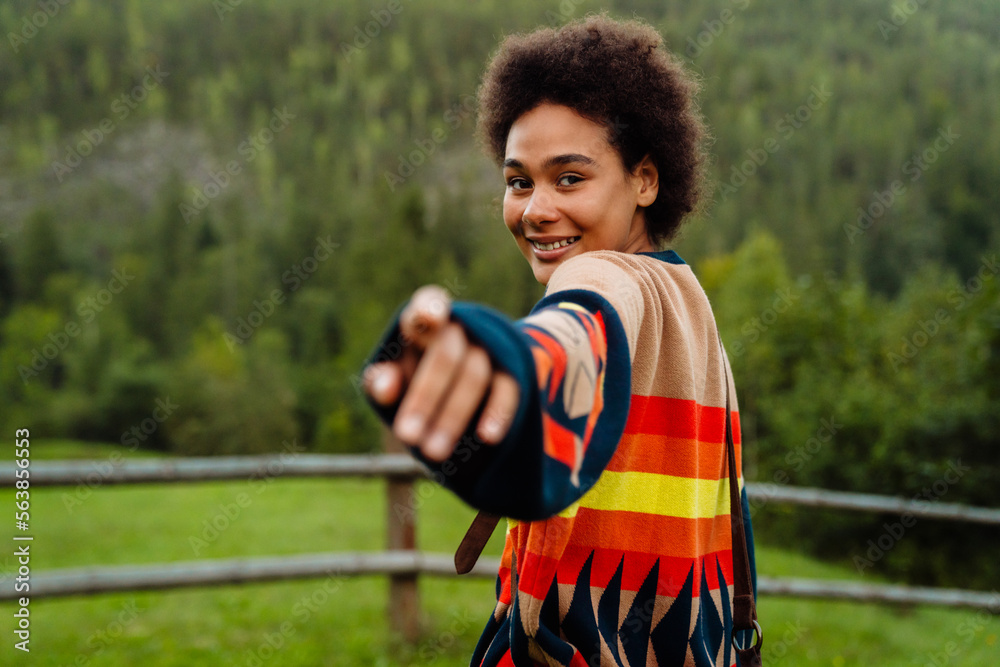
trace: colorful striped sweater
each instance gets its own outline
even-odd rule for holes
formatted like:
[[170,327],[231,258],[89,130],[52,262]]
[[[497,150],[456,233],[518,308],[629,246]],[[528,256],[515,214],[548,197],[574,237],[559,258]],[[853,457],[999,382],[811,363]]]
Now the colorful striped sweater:
[[[691,269],[672,251],[630,254],[599,250],[568,259],[552,274],[545,296],[526,318],[516,322],[476,304],[454,303],[452,315],[499,365],[516,377],[523,391],[511,434],[497,447],[482,446],[469,434],[446,463],[429,465],[444,484],[478,509],[510,517],[497,585],[497,604],[472,658],[472,665],[631,666],[736,665],[730,642],[733,586],[729,486],[726,464],[724,363],[710,305]],[[741,461],[738,413],[734,388],[730,385],[737,460]],[[742,496],[752,567],[754,554],[745,491]],[[390,421],[395,410],[379,411]],[[399,335],[394,326],[387,338]]]

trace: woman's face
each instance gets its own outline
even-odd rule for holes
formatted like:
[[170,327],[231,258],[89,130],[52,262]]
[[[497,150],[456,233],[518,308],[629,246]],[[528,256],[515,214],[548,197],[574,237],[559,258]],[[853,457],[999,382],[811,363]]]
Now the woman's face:
[[593,250],[610,250],[632,253],[654,250],[647,236],[643,209],[655,200],[658,186],[657,168],[647,156],[631,174],[626,171],[620,155],[608,141],[608,128],[581,116],[567,106],[544,103],[521,115],[512,125],[508,135],[503,170],[506,187],[503,206],[504,221],[531,266],[537,281],[546,285],[554,269],[568,257]]

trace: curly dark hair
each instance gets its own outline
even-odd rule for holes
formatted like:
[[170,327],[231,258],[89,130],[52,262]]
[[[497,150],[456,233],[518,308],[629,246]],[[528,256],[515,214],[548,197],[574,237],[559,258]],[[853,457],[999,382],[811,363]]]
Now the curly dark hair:
[[603,14],[589,16],[556,29],[545,28],[523,35],[508,35],[487,67],[479,92],[478,131],[491,157],[500,165],[504,158],[509,129],[520,116],[544,102],[568,106],[581,115],[608,128],[608,140],[621,156],[626,169],[631,173],[648,153],[659,172],[659,191],[656,200],[645,211],[648,237],[657,247],[672,239],[686,214],[694,210],[704,187],[707,133],[695,98],[700,86],[678,58],[665,49],[662,38],[654,28],[638,21],[617,21]]

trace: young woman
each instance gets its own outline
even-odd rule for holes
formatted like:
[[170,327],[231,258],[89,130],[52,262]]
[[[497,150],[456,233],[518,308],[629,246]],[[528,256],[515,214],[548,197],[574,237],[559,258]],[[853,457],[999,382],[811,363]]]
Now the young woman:
[[366,372],[366,385],[376,409],[444,485],[480,510],[510,518],[498,583],[498,601],[473,657],[474,665],[732,665],[733,566],[725,407],[729,403],[734,441],[739,444],[738,411],[710,305],[691,269],[672,250],[659,250],[697,203],[701,179],[704,129],[693,98],[697,87],[650,26],[599,16],[505,40],[486,72],[480,93],[480,130],[489,151],[504,170],[503,220],[547,294],[525,319],[514,322],[481,305],[450,302],[442,289],[427,286],[416,292],[378,349],[402,351],[397,355],[375,354]]

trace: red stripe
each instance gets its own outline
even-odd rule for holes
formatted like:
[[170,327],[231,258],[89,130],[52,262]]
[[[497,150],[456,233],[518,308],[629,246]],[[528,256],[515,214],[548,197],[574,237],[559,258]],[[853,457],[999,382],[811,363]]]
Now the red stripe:
[[517,667],[513,661],[511,655],[510,649],[508,649],[496,664],[497,664],[497,667]]
[[[707,554],[700,559],[670,557],[629,551],[603,549],[595,551],[575,546],[567,548],[560,562],[557,577],[558,583],[606,588],[623,560],[621,590],[638,591],[655,564],[658,560],[657,594],[676,598],[695,564],[702,563],[705,570],[705,577],[711,591],[719,588],[717,564],[721,565],[723,575],[729,583],[733,580],[731,551],[727,549]],[[580,572],[592,552],[593,556],[591,563],[591,577],[589,582],[579,581]],[[700,592],[702,565],[695,568],[693,585],[695,596]]]
[[[568,551],[559,564],[559,570],[556,577],[558,583],[576,586],[607,588],[624,556],[621,590],[637,592],[645,581],[657,559],[649,555],[626,552],[603,551],[594,553],[591,565],[591,577],[589,582],[578,580],[583,565],[592,552],[573,549]],[[720,567],[728,587],[733,581],[732,553],[728,550],[706,554],[702,559],[692,559],[660,557],[657,574],[656,595],[674,598],[678,597],[688,578],[692,578],[692,597],[700,597],[703,574],[709,591],[720,590],[718,571]],[[539,600],[544,600],[551,586],[551,577],[535,584],[533,591],[524,590],[522,582],[521,591]],[[501,571],[502,586],[509,590],[509,571]]]
[[519,573],[531,574],[530,580],[522,576],[518,582],[519,591],[541,600],[545,599],[559,566],[559,560],[547,557],[527,551],[523,556],[524,567],[519,567]]
[[[687,439],[694,439],[704,442],[725,443],[725,407],[702,406],[693,400],[637,395],[631,395],[631,405],[625,429],[625,433],[641,433]],[[738,414],[734,411],[732,415],[734,431],[734,441],[740,443]]]

